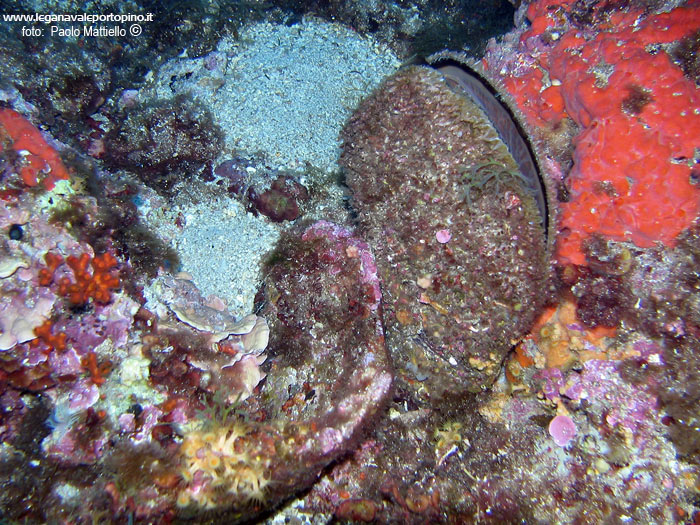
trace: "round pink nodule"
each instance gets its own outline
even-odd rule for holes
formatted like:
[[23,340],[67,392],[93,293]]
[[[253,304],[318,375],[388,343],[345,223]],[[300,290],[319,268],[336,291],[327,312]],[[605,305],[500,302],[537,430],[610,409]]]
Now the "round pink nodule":
[[575,435],[577,430],[576,425],[570,417],[563,415],[559,415],[552,419],[549,425],[549,432],[557,445],[564,447],[568,445]]
[[451,235],[450,231],[446,229],[441,229],[443,230],[438,230],[435,235],[436,238],[439,243],[444,244],[450,241],[451,237]]

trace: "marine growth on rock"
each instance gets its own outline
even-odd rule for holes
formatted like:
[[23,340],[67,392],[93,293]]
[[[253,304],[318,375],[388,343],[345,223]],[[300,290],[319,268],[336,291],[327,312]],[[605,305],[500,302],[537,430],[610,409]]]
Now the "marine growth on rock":
[[448,389],[478,391],[488,387],[499,373],[502,360],[511,347],[529,328],[542,301],[541,291],[548,276],[546,243],[542,217],[529,183],[480,104],[463,94],[452,90],[440,73],[424,66],[405,68],[390,78],[356,110],[342,133],[343,146],[342,161],[362,228],[374,250],[383,286],[387,340],[398,367],[412,362],[419,376],[428,373]]

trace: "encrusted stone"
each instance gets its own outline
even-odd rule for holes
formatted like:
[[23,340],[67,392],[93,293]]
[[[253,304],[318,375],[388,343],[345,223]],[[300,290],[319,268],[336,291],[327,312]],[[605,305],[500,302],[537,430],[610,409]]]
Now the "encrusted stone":
[[530,184],[480,105],[462,93],[453,91],[440,73],[424,66],[405,68],[389,79],[357,109],[342,132],[343,152],[341,159],[363,231],[374,250],[383,287],[384,318],[388,344],[397,367],[408,367],[430,375],[428,381],[441,391],[477,391],[489,387],[501,369],[504,354],[528,331],[540,306],[548,270],[547,245],[540,206]]

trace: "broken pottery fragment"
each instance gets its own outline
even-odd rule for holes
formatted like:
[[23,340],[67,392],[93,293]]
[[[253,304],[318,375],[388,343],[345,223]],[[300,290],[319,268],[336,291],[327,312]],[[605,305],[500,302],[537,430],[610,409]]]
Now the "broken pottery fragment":
[[[375,263],[367,244],[346,229],[320,220],[311,226],[284,234],[265,266],[263,284],[257,299],[261,315],[271,324],[265,385],[250,398],[265,417],[246,421],[209,421],[184,434],[181,450],[184,483],[177,500],[183,517],[203,519],[202,523],[233,523],[249,520],[258,513],[277,504],[311,485],[326,466],[354,448],[364,432],[370,428],[384,408],[392,383],[392,373],[385,346],[379,306],[381,298]],[[247,377],[248,359],[242,359],[236,366],[241,377]],[[257,368],[252,365],[253,379],[257,380]]]

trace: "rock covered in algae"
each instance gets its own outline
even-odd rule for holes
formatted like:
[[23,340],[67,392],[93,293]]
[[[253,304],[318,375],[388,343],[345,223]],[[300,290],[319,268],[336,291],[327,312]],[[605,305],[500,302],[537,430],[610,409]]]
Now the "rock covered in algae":
[[514,342],[526,333],[541,303],[548,270],[548,262],[543,218],[530,185],[482,108],[467,96],[452,91],[441,74],[427,67],[412,67],[400,70],[359,106],[342,131],[343,149],[341,160],[363,230],[374,250],[383,286],[384,318],[388,344],[397,366],[409,369],[419,381],[434,377],[443,389],[477,391],[489,386],[500,371],[501,361]]
[[308,441],[318,454],[326,455],[347,447],[345,442],[356,434],[369,418],[380,411],[391,386],[392,374],[384,342],[384,332],[380,315],[381,294],[376,266],[368,245],[345,228],[326,221],[318,221],[305,229],[301,235],[292,233],[282,238],[274,255],[268,263],[260,300],[264,298],[264,307],[261,313],[270,322],[270,371],[265,389],[266,409],[272,416],[296,423],[316,422],[316,442]]
[[182,517],[213,523],[245,521],[310,485],[327,465],[354,448],[359,438],[383,409],[392,384],[392,375],[379,312],[381,296],[374,260],[367,244],[343,228],[320,220],[303,230],[285,234],[267,264],[262,288],[258,298],[262,316],[271,324],[267,380],[256,397],[247,400],[247,408],[255,407],[255,416],[245,421],[234,415],[200,423],[184,434],[180,454],[181,476],[184,481],[180,486],[177,501]]

